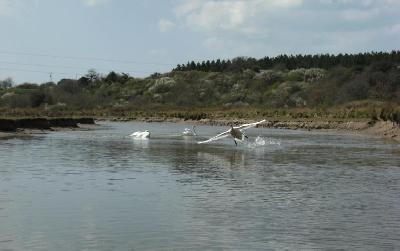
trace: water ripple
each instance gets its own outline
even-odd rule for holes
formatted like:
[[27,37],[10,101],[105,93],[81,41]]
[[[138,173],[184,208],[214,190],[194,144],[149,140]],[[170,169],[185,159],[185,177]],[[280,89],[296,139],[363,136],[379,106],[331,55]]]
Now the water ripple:
[[[33,137],[8,139],[0,142],[0,250],[119,250],[142,249],[158,250],[173,249],[232,249],[255,250],[260,249],[297,250],[324,249],[396,250],[400,248],[400,156],[396,145],[386,144],[378,139],[331,133],[261,129],[249,129],[249,140],[236,148],[231,139],[207,145],[196,145],[196,139],[181,138],[178,133],[189,125],[165,123],[108,123],[92,131],[57,132]],[[145,141],[136,141],[126,137],[131,131],[146,130],[152,131],[152,138]],[[207,138],[227,129],[221,127],[197,126],[201,137]]]

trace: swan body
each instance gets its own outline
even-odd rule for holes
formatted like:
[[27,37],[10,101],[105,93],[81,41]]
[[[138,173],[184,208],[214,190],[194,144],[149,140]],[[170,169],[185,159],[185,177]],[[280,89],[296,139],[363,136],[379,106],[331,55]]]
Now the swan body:
[[195,130],[195,126],[193,126],[192,129],[187,128],[186,127],[182,133],[183,136],[197,136],[197,134]]
[[232,137],[234,141],[236,146],[237,146],[237,141],[243,141],[247,136],[244,131],[250,128],[255,127],[259,124],[263,123],[267,120],[263,120],[258,122],[240,125],[241,126],[233,127],[231,124],[231,128],[228,130],[213,137],[209,139],[204,141],[198,142],[198,144],[202,144],[207,143],[221,139],[231,136]]
[[139,131],[133,132],[130,136],[134,138],[141,139],[151,138],[150,137],[150,132],[147,130],[143,131]]

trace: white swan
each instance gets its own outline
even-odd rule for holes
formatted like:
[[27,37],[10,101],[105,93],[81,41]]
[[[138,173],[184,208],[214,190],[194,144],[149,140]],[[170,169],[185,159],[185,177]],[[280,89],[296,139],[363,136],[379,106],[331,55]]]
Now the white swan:
[[130,136],[137,139],[145,139],[150,138],[150,132],[147,130],[143,131],[139,131],[133,132]]
[[186,127],[182,133],[183,136],[197,136],[197,134],[195,130],[196,126],[193,126],[192,129],[187,128]]
[[229,136],[233,138],[235,144],[237,147],[237,141],[243,141],[247,136],[244,131],[250,128],[255,127],[259,124],[263,123],[267,120],[263,120],[258,122],[240,125],[241,126],[233,127],[231,124],[231,128],[228,130],[213,137],[209,139],[204,141],[198,142],[198,144],[202,144],[207,143],[225,138]]

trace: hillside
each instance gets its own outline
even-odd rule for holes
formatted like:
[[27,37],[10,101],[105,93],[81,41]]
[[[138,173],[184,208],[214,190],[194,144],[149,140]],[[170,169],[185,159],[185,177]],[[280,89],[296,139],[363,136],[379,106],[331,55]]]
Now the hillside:
[[293,118],[324,117],[339,118],[381,118],[399,121],[400,86],[400,51],[388,53],[377,53],[348,55],[281,56],[267,59],[238,58],[228,61],[218,60],[180,65],[170,72],[162,74],[156,73],[146,78],[136,78],[123,73],[112,72],[103,76],[92,70],[78,80],[64,79],[56,83],[51,82],[40,84],[26,83],[16,86],[10,86],[7,81],[0,81],[0,111],[3,117],[83,115],[135,117],[146,116],[167,116],[197,119],[213,116],[246,117],[256,117],[267,116],[272,117],[287,116]]

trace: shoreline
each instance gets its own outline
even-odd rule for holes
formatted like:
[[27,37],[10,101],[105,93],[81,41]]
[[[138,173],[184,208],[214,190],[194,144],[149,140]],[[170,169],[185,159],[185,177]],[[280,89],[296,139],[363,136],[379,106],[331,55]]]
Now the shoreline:
[[[300,130],[339,131],[364,135],[375,136],[393,141],[393,142],[400,143],[400,126],[395,125],[391,122],[378,120],[379,121],[363,120],[333,120],[325,119],[303,120],[281,120],[272,118],[266,118],[266,122],[262,124],[258,125],[258,127],[279,129]],[[210,119],[188,120],[177,118],[166,118],[155,117],[151,118],[137,118],[133,119],[125,118],[102,118],[98,121],[117,121],[121,122],[136,121],[152,123],[153,122],[158,122],[183,123],[197,125],[224,126],[237,125],[254,122],[263,119]]]
[[[168,117],[170,118],[161,117],[125,118],[115,118],[33,118],[11,119],[0,119],[0,139],[5,139],[20,136],[26,136],[54,131],[67,130],[91,130],[96,123],[95,121],[104,121],[121,122],[136,121],[152,123],[157,122],[183,123],[197,125],[224,126],[245,124],[246,123],[255,122],[261,119],[211,119],[189,120],[178,118]],[[298,120],[266,118],[266,122],[257,126],[259,127],[281,129],[299,130],[337,131],[346,132],[379,137],[400,143],[400,127],[388,121],[352,120],[308,119]]]
[[0,118],[0,139],[6,139],[21,136],[28,136],[36,134],[42,134],[53,131],[80,130],[88,130],[95,125],[95,120],[92,118],[40,118],[24,118],[16,119]]

